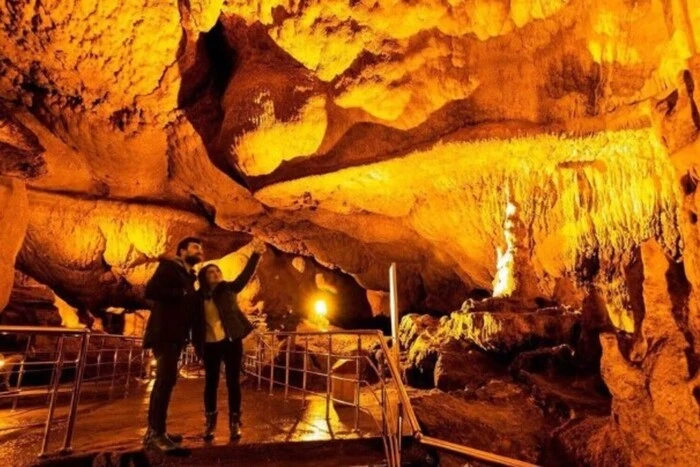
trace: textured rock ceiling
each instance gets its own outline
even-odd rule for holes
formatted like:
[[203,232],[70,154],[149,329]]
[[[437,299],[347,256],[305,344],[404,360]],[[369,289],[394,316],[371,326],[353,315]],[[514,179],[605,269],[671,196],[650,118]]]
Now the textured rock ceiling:
[[11,227],[13,241],[2,247],[3,282],[11,270],[18,243],[25,239],[16,267],[53,287],[72,304],[90,304],[99,282],[100,306],[131,300],[153,266],[147,263],[189,231],[207,237],[212,255],[223,256],[256,234],[283,251],[308,256],[353,275],[366,289],[386,290],[388,264],[398,261],[404,306],[455,309],[472,288],[492,288],[507,203],[516,203],[528,231],[526,241],[542,295],[558,294],[563,278],[586,279],[586,265],[593,260],[613,268],[631,247],[652,236],[675,258],[683,253],[677,216],[682,198],[665,141],[652,128],[653,99],[674,91],[680,71],[697,66],[700,40],[700,6],[696,0],[585,0],[261,1],[142,0],[18,2],[0,5],[0,174],[24,181],[27,189],[4,180],[2,232]]
[[[317,282],[316,263],[346,272],[368,291],[363,306],[386,310],[387,268],[398,262],[402,308],[453,310],[471,293],[493,292],[531,303],[537,295],[582,307],[581,324],[602,346],[601,370],[613,398],[613,417],[585,441],[589,465],[695,465],[700,447],[700,312],[696,291],[700,284],[700,235],[696,194],[700,156],[700,0],[260,0],[81,0],[6,0],[0,9],[0,311],[6,306],[16,269],[55,290],[69,304],[84,308],[137,305],[156,258],[188,233],[203,236],[207,252],[229,268],[232,253],[256,235],[274,246],[257,290],[261,293],[278,279],[276,268],[288,279],[304,268],[308,284]],[[606,461],[606,450],[624,449],[630,462]],[[316,258],[305,270],[301,260],[279,252]],[[337,282],[339,290],[358,290],[347,278]]]

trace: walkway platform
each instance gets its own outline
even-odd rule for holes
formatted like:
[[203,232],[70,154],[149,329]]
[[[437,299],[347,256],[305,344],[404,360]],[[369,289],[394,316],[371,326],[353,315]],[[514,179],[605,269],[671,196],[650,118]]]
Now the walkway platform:
[[[359,429],[355,431],[355,409],[348,407],[332,407],[327,420],[325,398],[309,396],[303,408],[300,392],[290,391],[287,401],[281,389],[269,395],[268,388],[258,389],[249,383],[243,386],[243,438],[234,444],[228,441],[227,411],[224,380],[221,382],[219,394],[220,422],[213,443],[205,443],[201,438],[203,423],[203,379],[180,379],[176,386],[171,403],[168,425],[168,431],[185,435],[183,446],[191,451],[189,457],[179,459],[143,453],[141,442],[145,429],[150,387],[142,387],[125,399],[116,399],[109,402],[81,402],[73,443],[74,453],[70,458],[53,457],[40,462],[37,457],[42,435],[42,427],[0,431],[0,457],[4,467],[23,467],[33,465],[92,465],[95,456],[103,456],[95,465],[265,465],[286,466],[309,465],[380,465],[384,463],[383,446],[375,420],[381,420],[379,405],[369,394],[362,394],[362,403],[375,417],[360,411]],[[12,418],[23,418],[23,424],[35,418],[39,423],[45,419],[45,409],[12,411],[0,410],[0,428],[13,425]],[[52,429],[52,448],[60,446],[65,422],[58,422]],[[57,415],[64,413],[64,407],[58,407]],[[125,464],[116,458],[132,459]]]

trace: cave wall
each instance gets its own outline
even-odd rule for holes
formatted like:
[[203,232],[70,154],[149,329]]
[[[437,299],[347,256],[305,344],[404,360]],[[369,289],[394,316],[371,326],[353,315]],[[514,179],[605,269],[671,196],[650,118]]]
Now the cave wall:
[[[471,288],[490,288],[507,198],[503,189],[514,178],[514,192],[536,237],[531,240],[545,294],[551,294],[558,280],[576,271],[577,257],[612,255],[649,236],[662,236],[663,248],[674,249],[673,197],[668,191],[667,167],[659,167],[658,149],[648,139],[647,99],[672,88],[675,77],[695,51],[698,15],[694,2],[538,1],[458,2],[448,9],[439,2],[387,3],[306,2],[299,4],[202,2],[124,3],[85,9],[80,2],[12,2],[1,9],[3,60],[0,70],[0,94],[12,116],[44,147],[45,176],[30,183],[30,190],[57,192],[78,200],[85,198],[181,208],[229,230],[253,233],[286,252],[308,256],[352,275],[368,290],[387,290],[387,266],[397,260],[405,303],[418,310],[455,310]],[[645,195],[640,207],[624,189],[629,182]],[[424,168],[434,157],[436,164],[456,166],[447,172]],[[643,177],[652,171],[660,173],[657,187]],[[606,194],[606,170],[611,170],[613,190]],[[537,212],[551,208],[555,215],[550,221]],[[605,196],[618,205],[607,211]],[[354,179],[337,186],[341,174]],[[490,164],[504,154],[504,164]],[[645,153],[639,162],[629,154]]]
[[[581,309],[591,347],[601,333],[601,370],[613,395],[613,416],[598,439],[624,445],[631,464],[688,463],[698,446],[697,353],[700,275],[697,186],[700,7],[697,0],[547,0],[374,2],[331,0],[299,2],[137,1],[98,2],[19,0],[0,5],[0,297],[0,310],[7,304],[16,269],[42,282],[77,309],[143,308],[143,286],[154,270],[156,258],[189,233],[203,236],[208,257],[226,259],[255,236],[272,245],[278,253],[267,255],[258,280],[285,285],[266,293],[263,282],[246,300],[278,309],[294,306],[293,282],[315,289],[317,272],[335,279],[344,296],[362,295],[361,312],[385,313],[389,265],[398,262],[401,310],[446,313],[457,309],[470,293],[512,294],[496,280],[502,271],[522,279],[521,299],[549,298]],[[294,267],[295,257],[303,257],[313,276]]]
[[2,240],[0,248],[0,311],[8,304],[13,283],[15,261],[25,236],[27,225],[26,213],[28,209],[28,203],[26,189],[23,182],[10,178],[0,177],[0,206],[2,210],[2,216],[0,220],[0,236]]
[[[255,273],[250,281],[237,297],[239,306],[245,312],[264,323],[268,329],[281,330],[295,329],[304,320],[316,321],[317,317],[314,308],[316,301],[323,300],[327,307],[327,315],[323,318],[328,320],[330,324],[344,328],[360,328],[372,325],[372,311],[365,292],[353,278],[322,266],[308,258],[290,255],[268,246],[262,255]],[[214,262],[220,267],[226,280],[233,280],[240,274],[252,252],[252,247],[247,246]]]

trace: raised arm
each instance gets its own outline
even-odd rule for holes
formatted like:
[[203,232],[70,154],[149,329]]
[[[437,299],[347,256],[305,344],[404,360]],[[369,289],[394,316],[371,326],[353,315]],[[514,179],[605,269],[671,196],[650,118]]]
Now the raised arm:
[[161,262],[152,277],[147,283],[145,293],[145,297],[150,300],[163,302],[164,301],[173,301],[181,299],[185,296],[185,292],[184,288],[178,287],[172,287],[172,284],[176,284],[178,280],[173,280],[171,273],[172,269],[167,267]]
[[246,285],[249,281],[254,273],[260,258],[260,253],[254,252],[249,259],[246,265],[240,275],[233,281],[228,283],[229,287],[236,293],[240,292]]

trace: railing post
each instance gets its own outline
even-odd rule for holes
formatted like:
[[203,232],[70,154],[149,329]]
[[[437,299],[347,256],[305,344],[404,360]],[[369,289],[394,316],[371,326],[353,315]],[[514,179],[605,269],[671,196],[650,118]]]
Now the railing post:
[[[47,402],[50,402],[52,395],[50,387],[53,387],[54,382],[56,375],[57,366],[55,363],[52,368],[50,383],[49,387],[47,387]],[[62,349],[63,341],[62,342],[63,336],[62,334],[57,341],[55,349],[56,355],[56,362],[58,361],[59,349]]]
[[395,263],[392,263],[389,271],[390,293],[390,310],[391,322],[392,344],[392,356],[396,368],[400,366],[399,358],[400,354],[399,343],[399,313],[398,296],[397,273],[397,268]]
[[77,362],[75,379],[73,387],[66,431],[63,447],[60,452],[62,454],[70,454],[72,450],[71,444],[74,431],[82,385],[87,358],[87,354],[89,347],[90,334],[86,331],[82,336],[80,352]]
[[256,360],[257,366],[258,391],[262,390],[261,389],[262,375],[263,353],[263,348],[262,344],[264,343],[262,335],[256,335],[256,346],[257,356]]
[[286,354],[285,361],[285,387],[284,396],[285,402],[288,398],[289,385],[290,369],[290,348],[291,336],[287,336]]
[[118,357],[118,353],[119,349],[117,345],[114,350],[113,365],[113,370],[110,387],[109,394],[109,398],[111,399],[112,398],[115,382],[116,373]]
[[308,336],[305,336],[304,352],[303,357],[303,362],[302,385],[302,409],[306,406],[307,373],[308,359]]
[[20,365],[18,372],[17,385],[17,394],[13,400],[12,410],[14,411],[18,404],[19,397],[21,390],[21,386],[24,373],[24,368],[28,353],[31,346],[31,334],[29,334],[27,338],[27,343],[25,347],[25,351],[22,359]]
[[43,440],[41,450],[39,456],[44,458],[47,454],[47,450],[49,442],[51,428],[60,378],[62,372],[63,360],[64,335],[60,335],[57,346],[57,359],[53,374],[53,378],[50,391],[49,405]]
[[275,368],[274,359],[275,358],[274,351],[275,333],[273,332],[270,337],[271,337],[270,344],[270,377],[269,394],[271,395],[273,394],[274,378],[274,372]]
[[356,381],[355,398],[355,411],[354,430],[359,431],[360,402],[361,380],[361,356],[362,350],[361,337],[359,334],[357,337],[357,345],[356,368],[356,373],[355,377]]
[[329,419],[330,411],[331,387],[332,382],[331,379],[332,369],[331,365],[332,345],[332,334],[328,333],[328,341],[327,370],[326,393],[326,419]]
[[402,437],[403,415],[403,404],[399,399],[398,406],[397,429],[397,440],[398,452],[397,454],[398,458],[397,460],[400,466],[401,459],[402,443]]
[[125,387],[125,391],[124,398],[127,398],[129,394],[129,388],[131,371],[134,341],[130,339],[129,342],[130,342],[128,358],[127,370]]
[[143,343],[141,343],[141,349],[139,367],[139,374],[138,372],[139,377],[138,379],[141,384],[145,380],[149,379],[145,373],[145,367],[144,363],[146,351],[147,350],[143,348]]
[[99,384],[100,375],[101,371],[101,367],[102,353],[104,346],[105,338],[103,337],[102,336],[98,350],[97,360],[96,364],[96,368],[95,385]]
[[379,374],[380,380],[380,402],[382,417],[382,432],[385,436],[387,434],[386,417],[386,413],[387,409],[385,401],[385,384],[383,362],[383,358],[379,358],[378,365]]

